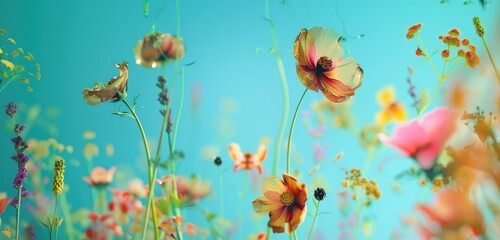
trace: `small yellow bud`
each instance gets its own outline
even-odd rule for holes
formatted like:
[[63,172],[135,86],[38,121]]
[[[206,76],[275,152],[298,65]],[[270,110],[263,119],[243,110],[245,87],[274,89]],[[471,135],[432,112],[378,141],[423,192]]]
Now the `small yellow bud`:
[[475,25],[477,35],[481,37],[481,38],[483,37],[485,32],[484,33],[484,29],[479,18],[480,17],[474,17],[473,19],[474,27]]
[[64,187],[64,177],[65,163],[63,159],[56,159],[54,165],[54,175],[53,179],[52,188],[53,191],[56,196],[60,194],[62,191]]

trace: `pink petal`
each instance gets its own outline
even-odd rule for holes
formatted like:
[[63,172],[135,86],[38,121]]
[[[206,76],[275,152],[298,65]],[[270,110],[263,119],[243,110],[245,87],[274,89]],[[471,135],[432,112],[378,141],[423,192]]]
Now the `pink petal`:
[[396,127],[391,138],[389,138],[382,134],[379,134],[379,138],[384,144],[389,145],[397,149],[407,156],[414,156],[420,148],[430,143],[427,136],[420,126],[417,120],[413,120],[407,124],[401,125]]
[[229,146],[229,156],[235,161],[241,161],[243,158],[243,153],[241,151],[239,144],[235,143],[231,143]]

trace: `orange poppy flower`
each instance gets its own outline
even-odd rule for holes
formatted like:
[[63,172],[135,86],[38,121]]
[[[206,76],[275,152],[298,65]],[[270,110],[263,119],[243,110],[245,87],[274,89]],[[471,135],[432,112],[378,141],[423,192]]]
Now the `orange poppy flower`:
[[121,64],[115,64],[115,67],[120,71],[120,75],[113,78],[105,86],[103,83],[97,82],[92,89],[86,88],[83,92],[84,96],[84,100],[87,104],[91,105],[95,105],[99,104],[103,102],[110,101],[115,102],[120,101],[126,97],[126,93],[128,84],[128,62],[124,62]]
[[269,215],[270,219],[267,226],[272,228],[274,233],[282,233],[285,229],[285,223],[287,223],[287,233],[294,232],[303,221],[307,212],[306,203],[308,195],[305,184],[299,184],[293,176],[283,173],[283,181],[276,177],[267,177],[263,182],[262,187],[263,195],[252,202],[254,211],[260,214],[264,214]]
[[254,168],[258,169],[260,175],[263,171],[261,164],[265,159],[267,155],[267,149],[265,145],[260,145],[257,151],[258,152],[254,154],[250,153],[242,153],[240,147],[237,143],[231,143],[229,146],[229,155],[235,162],[233,170],[235,173],[237,169],[241,169],[250,170]]
[[353,58],[343,58],[343,49],[339,41],[341,36],[331,29],[318,27],[314,27],[310,29],[302,29],[295,41],[294,48],[294,56],[297,61],[296,69],[298,76],[302,83],[309,89],[315,91],[321,90],[326,98],[333,102],[342,102],[353,96],[355,91],[362,84],[363,71]]

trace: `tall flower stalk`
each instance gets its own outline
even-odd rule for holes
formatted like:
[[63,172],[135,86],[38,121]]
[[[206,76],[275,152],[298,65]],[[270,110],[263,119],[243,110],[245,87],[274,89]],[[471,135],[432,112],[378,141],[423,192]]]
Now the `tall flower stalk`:
[[500,74],[497,68],[490,51],[488,46],[484,38],[484,36],[485,32],[479,17],[474,17],[473,19],[473,23],[475,27],[477,35],[481,38],[483,44],[486,50],[496,76],[498,82],[500,85]]
[[18,240],[20,239],[20,214],[22,199],[23,199],[29,196],[29,193],[23,185],[23,183],[27,176],[27,172],[26,165],[29,160],[28,156],[23,153],[28,147],[28,145],[24,139],[20,136],[25,128],[24,126],[15,122],[15,117],[17,109],[16,105],[10,102],[6,107],[5,111],[8,116],[13,119],[14,123],[14,133],[17,135],[13,138],[11,140],[14,146],[16,153],[10,158],[17,162],[18,166],[18,171],[15,178],[14,177],[13,186],[18,192],[17,196],[11,201],[11,205],[16,209],[16,222],[15,224],[16,228],[15,239]]
[[289,95],[286,76],[282,59],[279,48],[276,34],[276,30],[274,22],[270,19],[269,0],[265,0],[265,20],[268,21],[274,52],[283,94],[283,109],[281,121],[279,130],[276,139],[275,143],[274,162],[272,171],[272,175],[276,177],[279,161],[282,145],[282,141],[288,117],[289,107]]

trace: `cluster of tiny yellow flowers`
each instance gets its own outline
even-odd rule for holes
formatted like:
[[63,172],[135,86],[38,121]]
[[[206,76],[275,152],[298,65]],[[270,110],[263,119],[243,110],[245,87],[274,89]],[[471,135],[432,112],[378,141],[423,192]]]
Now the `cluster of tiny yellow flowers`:
[[64,177],[65,163],[63,159],[56,159],[54,165],[54,174],[52,186],[52,190],[56,196],[62,193],[62,191],[64,187]]
[[349,171],[345,171],[346,177],[342,182],[343,187],[350,187],[354,190],[353,199],[355,200],[359,199],[363,196],[359,196],[358,194],[364,194],[365,198],[362,204],[364,206],[368,205],[371,201],[379,199],[381,196],[381,192],[377,184],[374,180],[368,180],[362,176],[361,172],[358,168],[354,168]]

